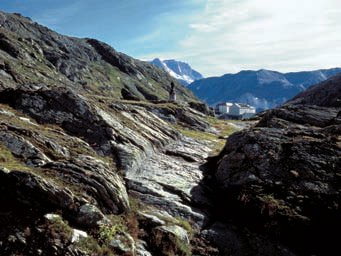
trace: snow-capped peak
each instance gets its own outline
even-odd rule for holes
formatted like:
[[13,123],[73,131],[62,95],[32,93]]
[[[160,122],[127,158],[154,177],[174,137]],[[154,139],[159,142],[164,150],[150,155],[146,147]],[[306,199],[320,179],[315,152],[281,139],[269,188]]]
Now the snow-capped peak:
[[196,80],[202,79],[203,77],[200,73],[192,69],[187,63],[175,60],[162,60],[158,58],[156,58],[155,60],[149,61],[156,66],[161,68],[163,69],[173,77],[175,78],[181,83],[186,86],[195,81]]

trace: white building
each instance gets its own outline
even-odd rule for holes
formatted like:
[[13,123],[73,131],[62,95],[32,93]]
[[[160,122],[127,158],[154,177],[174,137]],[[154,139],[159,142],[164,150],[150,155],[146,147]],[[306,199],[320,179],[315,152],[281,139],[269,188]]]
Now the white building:
[[242,119],[249,118],[256,114],[256,110],[255,107],[253,107],[247,104],[237,103],[233,103],[229,110],[229,115],[238,117]]
[[223,102],[225,103],[220,103],[216,105],[216,113],[219,114],[225,114],[229,113],[230,109],[230,107],[234,104],[229,102]]
[[219,115],[220,118],[225,119],[246,119],[251,117],[256,114],[256,110],[255,107],[245,104],[241,103],[237,103],[223,102],[225,103],[220,103],[216,105],[215,110],[216,114]]

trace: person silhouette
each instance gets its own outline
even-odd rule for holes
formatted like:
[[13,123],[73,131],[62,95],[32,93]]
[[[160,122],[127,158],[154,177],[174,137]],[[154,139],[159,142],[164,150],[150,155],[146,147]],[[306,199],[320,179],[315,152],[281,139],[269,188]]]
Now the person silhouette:
[[171,87],[169,93],[169,101],[175,102],[176,101],[176,97],[175,86],[174,82],[171,82]]

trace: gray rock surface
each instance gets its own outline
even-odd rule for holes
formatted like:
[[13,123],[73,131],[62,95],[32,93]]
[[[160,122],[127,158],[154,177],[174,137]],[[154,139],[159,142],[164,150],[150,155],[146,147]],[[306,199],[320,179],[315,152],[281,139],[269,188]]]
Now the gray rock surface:
[[187,231],[183,228],[179,226],[175,225],[171,225],[173,226],[161,226],[157,228],[156,227],[156,232],[167,233],[168,233],[167,236],[170,234],[174,236],[178,239],[186,244],[188,244],[190,243]]
[[119,252],[120,253],[128,253],[134,255],[136,254],[136,248],[134,239],[130,236],[130,234],[123,232],[125,233],[120,233],[115,235],[115,237],[111,240],[109,244],[114,250]]
[[36,147],[30,142],[26,140],[22,137],[6,131],[1,131],[0,129],[0,142],[8,148],[14,155],[22,157],[26,162],[29,165],[35,165],[40,166],[45,164],[46,163],[51,161],[41,150]]
[[188,235],[186,230],[176,225],[169,226],[161,226],[154,229],[153,230],[151,235],[157,249],[164,255],[170,254],[171,255],[188,255],[190,250],[189,249],[189,240]]
[[146,247],[146,242],[144,241],[138,240],[136,244],[136,255],[139,256],[152,256],[152,254],[148,251],[147,251],[145,247]]
[[174,216],[179,216],[189,220],[193,220],[196,225],[202,225],[205,217],[204,213],[192,206],[196,204],[209,204],[208,200],[205,196],[204,189],[198,186],[203,177],[202,169],[200,171],[200,165],[203,164],[210,150],[208,146],[189,138],[184,138],[165,147],[163,152],[158,152],[148,159],[140,169],[128,171],[126,175],[126,180],[130,193],[136,196],[145,203],[151,205],[156,206]]

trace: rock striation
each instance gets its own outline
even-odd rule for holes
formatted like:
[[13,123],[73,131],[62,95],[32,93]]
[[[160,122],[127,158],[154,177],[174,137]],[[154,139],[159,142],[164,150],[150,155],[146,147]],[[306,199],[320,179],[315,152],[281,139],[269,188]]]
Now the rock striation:
[[[186,256],[190,251],[190,244],[183,218],[204,220],[204,215],[198,210],[193,210],[191,190],[201,180],[202,174],[199,168],[210,148],[198,142],[189,140],[182,136],[176,127],[205,131],[213,131],[206,119],[209,108],[197,101],[190,91],[180,85],[167,74],[150,64],[132,58],[116,51],[108,45],[95,39],[81,39],[60,35],[20,15],[0,12],[0,202],[0,255],[114,255],[151,255],[149,251],[157,255],[167,255],[168,245],[176,252]],[[154,214],[163,208],[165,217],[163,225],[153,226],[153,220],[140,220],[137,213],[140,208],[152,208]],[[179,98],[179,103],[167,103],[169,86],[174,80]],[[176,179],[172,185],[167,182],[161,173],[168,174],[167,178]],[[156,238],[150,239],[143,231],[148,229]],[[178,165],[187,164],[183,170],[173,164],[175,159]],[[202,149],[197,152],[191,148],[197,147]],[[143,227],[139,228],[139,221],[143,222]]]

